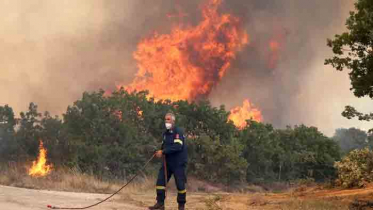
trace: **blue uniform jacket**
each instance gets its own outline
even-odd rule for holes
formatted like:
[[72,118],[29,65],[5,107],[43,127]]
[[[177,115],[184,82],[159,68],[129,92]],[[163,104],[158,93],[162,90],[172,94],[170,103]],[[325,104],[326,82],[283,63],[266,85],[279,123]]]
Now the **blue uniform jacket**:
[[169,165],[172,167],[182,166],[186,166],[187,162],[187,147],[183,133],[178,127],[175,127],[170,130],[165,131],[163,134],[163,141],[162,146],[163,154],[165,154],[167,163]]

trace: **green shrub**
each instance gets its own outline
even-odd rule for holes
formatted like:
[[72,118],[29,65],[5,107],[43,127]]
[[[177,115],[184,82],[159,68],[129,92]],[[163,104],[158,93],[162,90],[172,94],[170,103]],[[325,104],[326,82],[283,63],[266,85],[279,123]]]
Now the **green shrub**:
[[349,188],[354,187],[362,187],[373,180],[373,152],[367,148],[365,148],[360,150],[358,149],[352,151],[345,156],[342,160],[335,163],[335,167],[337,168],[338,172],[338,178],[336,184],[345,187]]

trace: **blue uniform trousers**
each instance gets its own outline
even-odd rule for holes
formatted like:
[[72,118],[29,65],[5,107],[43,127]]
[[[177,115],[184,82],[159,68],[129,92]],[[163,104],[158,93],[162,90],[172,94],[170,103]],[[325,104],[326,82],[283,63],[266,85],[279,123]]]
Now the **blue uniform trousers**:
[[[172,175],[174,175],[174,177],[178,192],[177,198],[177,202],[180,204],[185,204],[186,202],[186,190],[185,186],[186,180],[186,176],[185,172],[186,166],[184,165],[174,166],[167,164],[167,183],[168,183]],[[161,203],[164,203],[165,198],[165,194],[166,178],[164,172],[164,166],[163,164],[159,171],[156,185],[157,197],[157,201]]]

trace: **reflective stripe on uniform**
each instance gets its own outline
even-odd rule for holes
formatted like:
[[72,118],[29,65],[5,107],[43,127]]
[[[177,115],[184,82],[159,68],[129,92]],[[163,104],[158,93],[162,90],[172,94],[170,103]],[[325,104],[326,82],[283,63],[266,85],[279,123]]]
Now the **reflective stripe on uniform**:
[[180,194],[182,194],[186,193],[186,190],[182,190],[177,192]]
[[182,145],[183,145],[183,143],[180,139],[176,139],[175,138],[174,143],[178,143]]
[[165,186],[156,186],[156,189],[159,190],[164,190],[165,188]]

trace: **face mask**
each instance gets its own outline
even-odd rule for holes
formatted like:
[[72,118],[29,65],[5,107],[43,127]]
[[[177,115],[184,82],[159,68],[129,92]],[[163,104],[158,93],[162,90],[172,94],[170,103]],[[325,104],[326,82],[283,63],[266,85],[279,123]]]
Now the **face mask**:
[[170,123],[165,123],[165,126],[168,130],[172,128],[172,124]]

